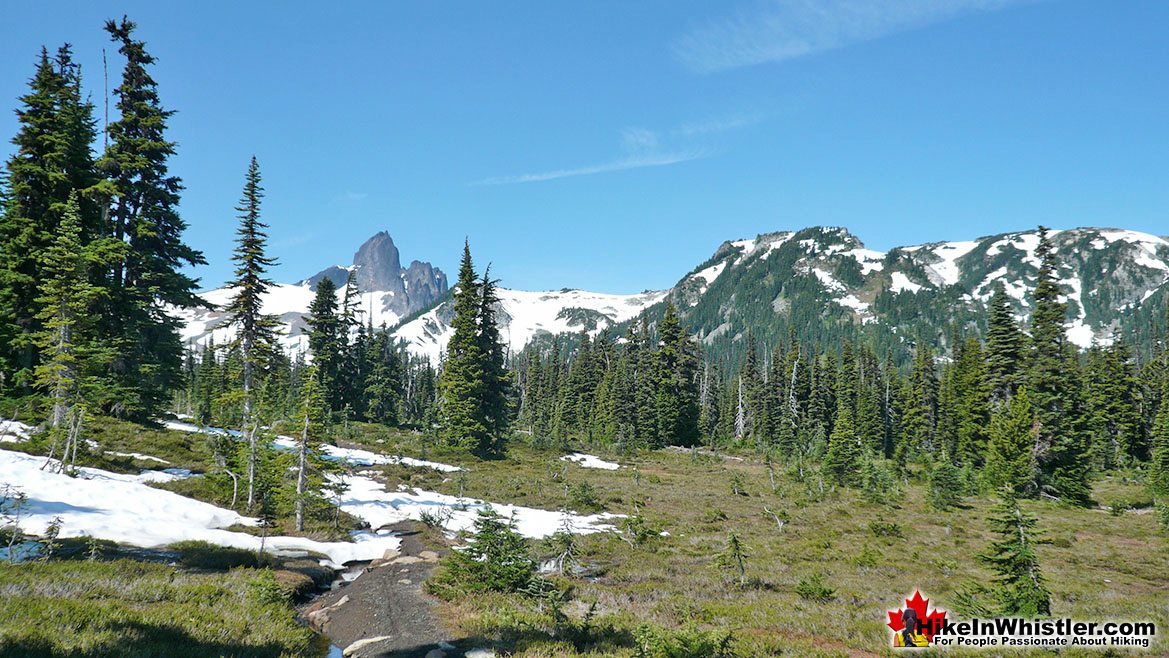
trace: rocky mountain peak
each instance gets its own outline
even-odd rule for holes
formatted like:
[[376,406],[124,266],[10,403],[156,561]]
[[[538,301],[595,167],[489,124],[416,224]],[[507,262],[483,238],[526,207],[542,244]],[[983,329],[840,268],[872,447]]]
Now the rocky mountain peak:
[[364,242],[353,256],[353,264],[356,268],[356,277],[359,288],[366,291],[388,291],[397,293],[404,292],[403,275],[399,252],[388,231],[380,231]]
[[446,274],[428,262],[413,260],[408,268],[402,268],[400,252],[389,232],[384,230],[376,233],[364,242],[356,251],[350,266],[331,266],[299,283],[313,289],[321,279],[328,278],[339,288],[343,288],[351,270],[355,275],[357,286],[362,293],[376,293],[384,306],[384,310],[403,317],[429,307],[447,293],[448,285]]

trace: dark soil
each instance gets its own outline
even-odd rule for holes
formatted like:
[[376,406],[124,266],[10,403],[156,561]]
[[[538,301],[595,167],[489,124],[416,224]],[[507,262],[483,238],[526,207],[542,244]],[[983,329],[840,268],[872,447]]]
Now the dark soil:
[[436,555],[443,551],[443,547],[426,545],[420,525],[408,521],[391,527],[403,541],[398,556],[372,562],[355,580],[321,596],[301,610],[301,615],[311,627],[328,636],[334,645],[344,649],[359,641],[383,637],[352,652],[355,658],[422,658],[432,649],[443,649],[450,657],[462,655],[461,651],[453,649],[432,610],[435,602],[422,591],[422,586],[436,565]]

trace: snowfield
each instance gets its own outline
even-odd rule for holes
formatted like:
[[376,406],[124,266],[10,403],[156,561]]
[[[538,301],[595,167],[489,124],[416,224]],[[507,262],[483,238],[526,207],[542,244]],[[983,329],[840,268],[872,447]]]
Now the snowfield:
[[575,453],[561,457],[561,460],[574,462],[585,468],[589,468],[605,470],[617,470],[621,467],[617,463],[605,461],[595,456],[582,453]]
[[403,485],[397,492],[386,492],[384,485],[369,477],[359,476],[345,480],[351,486],[342,499],[342,510],[365,520],[375,529],[405,520],[418,520],[426,513],[444,519],[443,528],[449,534],[471,530],[480,509],[491,509],[502,516],[513,520],[519,533],[526,537],[537,539],[553,535],[565,525],[566,516],[574,534],[588,534],[615,529],[608,521],[624,516],[606,513],[590,515],[582,515],[488,502],[407,488]]
[[[402,464],[408,466],[429,468],[443,472],[454,472],[463,470],[461,467],[407,457],[384,455],[361,449],[350,449],[329,445],[322,445],[321,449],[324,459],[336,461],[344,461],[356,466],[391,465]],[[300,442],[296,439],[286,436],[280,436],[273,443],[278,449],[296,450]]]
[[[234,525],[256,525],[258,520],[168,491],[147,486],[146,482],[173,479],[179,476],[160,477],[153,470],[138,476],[118,474],[98,469],[82,468],[77,478],[40,469],[46,458],[0,449],[0,482],[16,487],[29,497],[19,524],[26,534],[42,535],[56,516],[62,520],[60,537],[93,537],[146,548],[158,548],[184,540],[200,540],[218,545],[259,551],[261,537],[222,529]],[[379,559],[387,549],[396,549],[400,542],[394,537],[368,532],[354,533],[353,542],[319,542],[304,538],[278,536],[266,538],[266,550],[286,554],[310,552],[326,556],[330,565],[339,566],[349,561]]]
[[0,419],[0,443],[7,442],[20,442],[28,439],[35,428],[14,420],[6,420]]
[[[76,478],[42,469],[47,458],[0,449],[0,486],[12,486],[29,497],[18,525],[29,535],[42,535],[55,517],[62,519],[60,537],[88,536],[146,548],[160,548],[179,541],[198,540],[225,546],[259,551],[260,537],[223,529],[235,525],[258,525],[258,519],[147,485],[195,476],[187,469],[146,470],[137,475],[120,474],[93,468],[81,468]],[[382,557],[387,550],[399,548],[400,541],[383,528],[404,520],[421,520],[425,514],[441,519],[448,534],[471,530],[479,509],[491,509],[515,522],[518,532],[529,538],[544,538],[567,526],[578,535],[615,529],[607,522],[622,516],[615,514],[582,515],[467,499],[421,490],[386,491],[384,484],[365,473],[343,479],[348,488],[339,501],[342,510],[366,521],[373,530],[353,532],[351,542],[321,542],[299,537],[275,536],[265,539],[265,550],[284,555],[315,554],[325,557],[324,563],[335,568],[352,561],[367,561]],[[383,455],[364,450],[325,446],[326,457],[359,466],[394,464],[430,468],[444,472],[461,471],[461,467],[405,457]],[[0,420],[0,432],[15,433],[21,441],[31,428],[23,424]],[[200,428],[183,423],[167,423],[172,429],[223,434],[220,428]],[[281,436],[275,442],[279,449],[296,449],[296,439]]]

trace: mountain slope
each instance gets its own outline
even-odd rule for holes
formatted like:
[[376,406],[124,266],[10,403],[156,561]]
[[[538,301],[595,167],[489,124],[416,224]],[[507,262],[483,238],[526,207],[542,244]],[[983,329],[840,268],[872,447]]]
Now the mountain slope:
[[[635,317],[647,308],[662,301],[670,291],[649,291],[634,295],[617,295],[574,290],[535,292],[504,289],[496,289],[500,300],[496,310],[502,337],[512,351],[517,352],[538,336],[580,332],[583,328],[594,334],[599,330],[625,322]],[[453,303],[444,303],[397,328],[394,336],[406,341],[412,353],[428,357],[436,363],[453,331],[449,323],[453,317]]]
[[[953,324],[977,322],[998,281],[1003,284],[1019,317],[1025,318],[1038,267],[1036,231],[1014,232],[958,242],[944,242],[894,248],[887,252],[872,251],[844,228],[817,227],[799,231],[764,234],[754,239],[723,243],[709,260],[679,281],[670,296],[683,310],[692,327],[707,344],[716,347],[740,339],[748,327],[768,342],[785,337],[789,328],[806,339],[831,340],[866,333],[887,349],[920,338],[944,345]],[[1109,342],[1114,331],[1122,328],[1129,313],[1169,281],[1169,241],[1158,236],[1117,229],[1080,228],[1049,232],[1058,257],[1061,288],[1069,307],[1068,337],[1080,347]]]
[[[667,290],[628,296],[573,290],[534,292],[500,289],[499,315],[504,338],[517,353],[536,337],[621,326],[645,311],[656,317],[666,299],[672,300],[709,351],[716,355],[739,351],[748,328],[765,344],[776,345],[792,332],[807,344],[866,338],[880,351],[903,357],[919,339],[943,348],[956,328],[980,324],[995,283],[1003,284],[1020,319],[1025,319],[1038,268],[1036,231],[1007,233],[970,240],[898,247],[885,252],[871,250],[844,228],[814,227],[798,231],[762,234],[753,239],[723,242],[711,257]],[[1164,314],[1146,309],[1149,303],[1161,307],[1169,296],[1169,240],[1144,233],[1109,228],[1081,228],[1050,232],[1060,266],[1061,288],[1069,305],[1068,336],[1080,348],[1110,341],[1115,331],[1129,331],[1139,346],[1153,335],[1146,325]],[[276,285],[265,298],[265,311],[279,316],[286,327],[283,343],[289,351],[305,350],[304,319],[316,282],[328,276],[341,286],[352,270],[363,290],[359,306],[375,326],[397,327],[395,333],[414,354],[438,360],[450,334],[451,307],[445,274],[428,264],[415,261],[404,269],[389,234],[374,235],[355,254],[353,266],[334,266],[296,284]],[[201,344],[213,335],[220,344],[233,336],[219,310],[180,313],[186,323],[184,339]],[[222,307],[232,291],[218,288],[203,295],[209,301]]]

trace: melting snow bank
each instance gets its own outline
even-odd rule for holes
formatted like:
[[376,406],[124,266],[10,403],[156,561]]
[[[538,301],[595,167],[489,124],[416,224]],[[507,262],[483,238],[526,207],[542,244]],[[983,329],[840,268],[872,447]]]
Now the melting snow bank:
[[[444,472],[452,472],[464,470],[461,467],[406,457],[378,454],[367,450],[343,448],[326,444],[321,446],[322,456],[326,459],[334,461],[344,461],[357,466],[392,465],[400,464],[416,467],[425,467]],[[277,449],[295,450],[299,444],[298,440],[287,436],[280,436],[272,443]]]
[[[81,468],[77,478],[40,469],[46,458],[0,449],[0,482],[14,486],[27,495],[28,499],[22,512],[20,525],[27,534],[42,535],[55,517],[62,518],[60,537],[89,536],[146,548],[154,548],[185,540],[202,540],[218,545],[254,550],[260,547],[260,537],[221,529],[233,525],[257,525],[255,519],[171,492],[151,487],[145,483],[180,478],[178,474],[150,471],[140,475],[125,475],[92,468]],[[399,548],[400,540],[384,534],[361,532],[353,534],[353,542],[320,542],[298,537],[275,536],[266,538],[265,548],[276,553],[314,553],[326,556],[334,567],[346,562],[381,558],[386,550]]]
[[[324,458],[336,461],[345,461],[357,466],[389,465],[400,464],[410,466],[431,468],[443,472],[453,472],[463,470],[461,467],[407,457],[383,455],[366,450],[341,448],[336,446],[323,445]],[[164,427],[172,430],[196,433],[242,436],[239,431],[213,427],[202,427],[190,423],[175,421],[164,421]],[[295,450],[299,440],[286,436],[278,436],[272,444],[279,449]]]
[[613,530],[614,526],[605,522],[625,515],[605,513],[592,515],[581,515],[481,501],[414,489],[409,491],[403,486],[396,492],[387,492],[382,484],[366,476],[358,476],[347,480],[350,489],[342,496],[341,505],[342,510],[366,520],[373,528],[380,528],[405,520],[420,520],[424,513],[442,520],[444,529],[448,534],[471,529],[480,509],[492,509],[503,517],[514,519],[517,532],[526,537],[537,539],[549,536],[564,528],[566,522],[571,525],[571,531],[577,535]]
[[7,442],[20,442],[28,439],[34,430],[32,426],[13,420],[0,419],[0,443]]
[[582,453],[575,453],[561,457],[562,460],[576,462],[582,467],[606,470],[617,470],[621,467],[617,463],[605,461],[595,456]]

